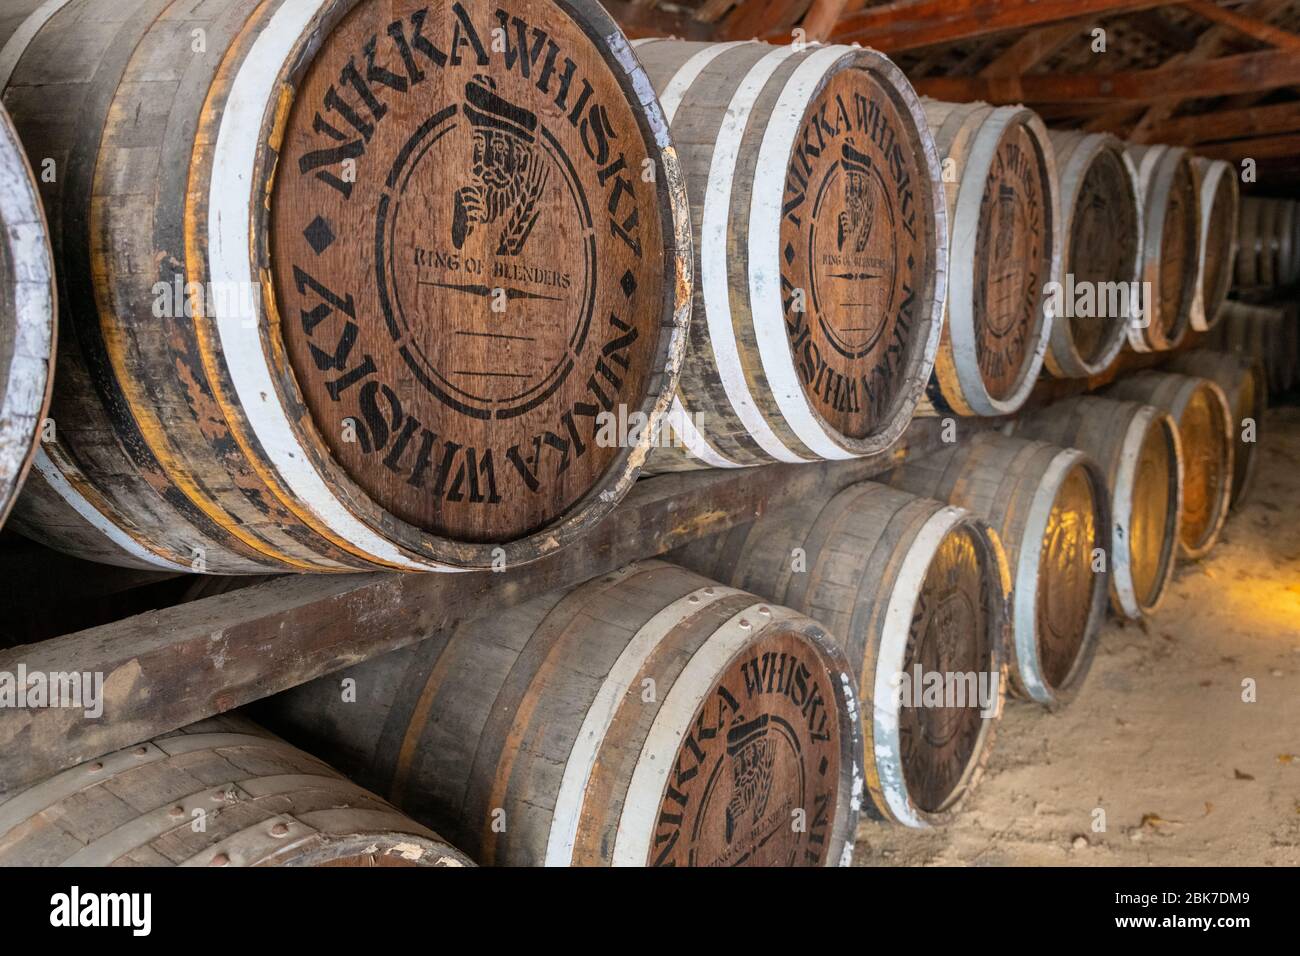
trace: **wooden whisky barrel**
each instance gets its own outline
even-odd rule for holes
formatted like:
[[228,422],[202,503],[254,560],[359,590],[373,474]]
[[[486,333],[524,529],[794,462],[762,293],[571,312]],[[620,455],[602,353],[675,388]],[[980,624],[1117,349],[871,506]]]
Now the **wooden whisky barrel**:
[[[992,747],[1005,689],[1005,643],[1010,575],[999,541],[986,524],[964,510],[868,481],[831,496],[807,500],[757,521],[697,542],[673,554],[681,563],[738,587],[768,595],[825,623],[843,646],[857,674],[863,716],[863,763],[871,815],[917,828],[949,821],[981,776]],[[938,675],[955,693],[928,701],[920,695],[929,675]]]
[[954,104],[924,99],[926,114],[945,168],[944,185],[950,230],[949,277],[943,335],[922,414],[1001,415],[1016,411],[1025,400],[1038,376],[1051,333],[1051,318],[1047,311],[1047,284],[1056,279],[1060,267],[1059,218],[1060,201],[1056,166],[1046,128],[1036,113],[1022,107],[992,107],[982,103]]
[[1286,309],[1228,301],[1223,306],[1224,316],[1220,327],[1215,329],[1207,344],[1223,350],[1233,352],[1259,362],[1264,366],[1268,390],[1275,394],[1287,391],[1296,379],[1296,332],[1294,315],[1288,320]]
[[757,42],[711,43],[656,40],[637,44],[636,53],[660,99],[689,185],[697,275],[689,345],[668,437],[651,456],[657,471],[848,458],[880,452],[894,443],[911,418],[938,348],[946,270],[946,220],[942,208],[938,160],[918,100],[904,75],[881,53],[849,46],[773,46]]
[[1300,276],[1300,209],[1295,201],[1264,197],[1242,197],[1238,231],[1238,251],[1235,267],[1236,285],[1243,288],[1269,288],[1294,284]]
[[349,669],[342,676],[355,681],[356,704],[343,704],[335,677],[306,684],[268,702],[267,717],[291,739],[303,740],[359,781],[448,835],[480,863],[504,865],[841,865],[851,854],[861,786],[859,716],[848,660],[830,635],[811,619],[670,564],[652,560],[597,578],[569,592],[554,592]]
[[1118,138],[1108,134],[1053,130],[1049,132],[1060,180],[1061,220],[1060,300],[1053,316],[1045,366],[1056,377],[1086,377],[1098,374],[1110,366],[1127,340],[1127,326],[1134,314],[1142,264],[1143,232],[1142,196],[1136,170]]
[[1157,609],[1174,570],[1179,550],[1179,522],[1182,492],[1181,447],[1177,426],[1168,413],[1150,405],[1084,396],[1058,402],[1016,420],[1013,435],[1079,449],[1099,464],[1106,476],[1112,515],[1110,555],[1110,595],[1112,608],[1129,619],[1139,619]]
[[1129,327],[1129,343],[1134,350],[1145,352],[1166,350],[1178,345],[1188,329],[1198,281],[1200,223],[1199,202],[1189,153],[1181,147],[1129,145],[1128,150],[1138,172],[1144,198],[1143,291],[1144,311]]
[[1150,404],[1169,412],[1178,426],[1183,459],[1183,489],[1180,536],[1182,554],[1190,558],[1201,558],[1214,546],[1225,519],[1230,501],[1233,470],[1233,413],[1223,389],[1209,379],[1161,372],[1146,371],[1121,379],[1106,391],[1111,397]]
[[[32,157],[55,157],[61,171],[45,190],[63,286],[56,442],[45,442],[19,528],[63,551],[110,562],[225,573],[375,569],[449,570],[524,563],[570,542],[614,507],[634,481],[672,396],[684,346],[691,280],[685,191],[661,112],[619,30],[594,0],[462,4],[367,0],[212,0],[179,13],[163,0],[47,0],[0,42],[4,99]],[[606,412],[646,427],[601,436]],[[72,76],[64,68],[71,48],[82,65]]]
[[1247,497],[1254,482],[1257,465],[1257,451],[1263,430],[1268,388],[1265,370],[1259,361],[1234,353],[1200,349],[1176,355],[1168,366],[1170,370],[1184,375],[1210,379],[1224,391],[1232,410],[1232,430],[1235,436],[1231,490],[1231,504],[1235,509]]
[[1232,283],[1233,264],[1236,258],[1237,228],[1240,201],[1238,181],[1233,166],[1226,161],[1192,157],[1192,168],[1197,187],[1200,224],[1198,281],[1190,321],[1191,329],[1205,332],[1217,322],[1220,308]]
[[990,522],[1005,548],[1012,579],[1010,665],[1011,691],[1052,708],[1064,704],[1074,695],[1090,668],[1107,600],[1108,569],[1096,560],[1096,551],[1107,547],[1111,539],[1110,506],[1105,477],[1098,465],[1078,450],[984,432],[967,441],[907,464],[890,474],[890,483],[911,493],[933,497],[967,509]]
[[379,798],[341,776],[337,771],[241,717],[226,716],[207,720],[153,740],[73,767],[29,788],[0,795],[0,866],[472,866],[462,853]]
[[49,404],[55,348],[55,281],[47,228],[36,181],[6,110],[0,105],[0,524],[3,524],[30,469]]

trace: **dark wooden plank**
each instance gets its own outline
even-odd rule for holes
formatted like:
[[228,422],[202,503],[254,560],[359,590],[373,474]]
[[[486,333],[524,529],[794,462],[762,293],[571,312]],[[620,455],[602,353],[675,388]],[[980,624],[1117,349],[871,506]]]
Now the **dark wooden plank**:
[[1300,83],[1300,58],[1290,51],[1271,50],[1262,52],[1223,57],[1198,65],[1192,81],[1184,65],[1102,74],[1050,74],[1021,76],[1017,82],[1006,78],[964,77],[934,77],[917,80],[915,86],[922,94],[949,101],[987,100],[994,103],[1026,102],[1031,103],[1073,101],[1152,103],[1163,100],[1185,99],[1192,88],[1201,96],[1216,96],[1247,92],[1258,92]]
[[[0,709],[0,741],[6,754],[0,766],[0,790],[33,782],[58,770],[231,709],[430,636],[440,630],[499,610],[556,587],[570,586],[634,560],[659,554],[815,495],[825,495],[885,471],[906,457],[935,450],[941,443],[941,419],[916,420],[893,451],[873,458],[813,465],[774,465],[756,469],[668,474],[641,481],[618,509],[584,538],[554,556],[513,571],[436,574],[289,575],[229,593],[141,615],[25,647],[0,652],[0,671],[97,672],[104,675],[104,711],[101,719],[87,720],[80,708]],[[996,425],[996,420],[961,420],[959,436]]]
[[669,36],[690,40],[711,40],[714,35],[713,25],[699,22],[687,13],[660,9],[627,0],[603,0],[603,5],[627,35],[632,38]]
[[1011,30],[1043,25],[1073,18],[1121,13],[1168,5],[1150,0],[899,0],[842,18],[832,35],[836,42],[858,41],[886,52],[908,50]]
[[1156,123],[1147,128],[1145,138],[1151,142],[1185,145],[1232,140],[1250,137],[1260,137],[1300,131],[1300,101],[1232,110],[1224,110],[1181,117]]

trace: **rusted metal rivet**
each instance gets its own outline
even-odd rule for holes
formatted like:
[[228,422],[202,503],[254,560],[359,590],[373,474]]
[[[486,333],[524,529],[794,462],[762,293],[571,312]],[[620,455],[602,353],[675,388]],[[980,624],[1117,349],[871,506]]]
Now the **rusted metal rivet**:
[[279,837],[286,836],[289,832],[289,828],[284,822],[277,822],[271,827],[270,832],[272,836]]
[[771,611],[769,607],[765,606],[761,606],[759,609],[759,614],[766,616],[771,616]]
[[211,866],[227,866],[230,862],[230,858],[225,852],[214,855],[209,864]]
[[103,770],[104,766],[103,762],[97,761],[90,765],[90,772],[99,772]]
[[752,625],[748,619],[743,618],[738,622],[741,629],[750,629]]
[[178,818],[184,816],[185,812],[184,807],[180,805],[175,805],[169,811],[169,816],[173,818]]

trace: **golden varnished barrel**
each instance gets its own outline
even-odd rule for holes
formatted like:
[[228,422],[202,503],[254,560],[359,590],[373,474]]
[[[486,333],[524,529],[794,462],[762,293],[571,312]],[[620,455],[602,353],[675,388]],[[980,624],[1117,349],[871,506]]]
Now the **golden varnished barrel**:
[[[480,863],[504,865],[840,865],[850,858],[861,790],[859,713],[851,670],[843,651],[824,628],[801,614],[663,562],[651,560],[504,610],[271,699],[262,710],[270,724],[453,839]],[[339,677],[354,681],[355,704],[341,701]]]
[[1112,535],[1109,549],[1111,605],[1129,619],[1139,619],[1157,609],[1171,578],[1179,551],[1179,525],[1182,496],[1181,445],[1177,426],[1168,413],[1150,405],[1085,396],[1058,402],[1016,420],[1014,435],[1079,449],[1098,463],[1106,475],[1112,514]]
[[[594,0],[467,4],[410,0],[213,0],[185,9],[155,0],[13,0],[0,43],[0,89],[31,158],[53,158],[58,174],[43,186],[60,271],[62,314],[54,440],[15,517],[22,531],[67,552],[112,563],[220,573],[281,571],[450,570],[526,563],[575,539],[612,509],[633,484],[671,400],[684,347],[692,277],[685,191],[662,114],[619,29]],[[618,441],[600,437],[602,416],[636,417],[642,426]]]
[[890,483],[911,493],[933,497],[967,509],[988,521],[1003,542],[1012,576],[1010,663],[1011,689],[1050,708],[1064,704],[1076,693],[1090,667],[1107,601],[1108,569],[1103,557],[1111,539],[1109,497],[1104,473],[1093,460],[1078,450],[983,432],[966,441],[908,463],[890,474]]
[[1169,370],[1214,381],[1224,391],[1232,410],[1232,428],[1235,438],[1231,492],[1232,507],[1236,507],[1246,499],[1254,483],[1257,466],[1257,454],[1263,433],[1268,391],[1266,376],[1262,363],[1241,354],[1198,349],[1177,355],[1169,364]]
[[462,853],[379,798],[347,780],[322,761],[286,743],[246,719],[231,715],[211,719],[73,767],[31,787],[0,795],[0,866],[365,866],[404,867],[473,865]]
[[988,525],[964,510],[868,481],[827,497],[812,498],[760,520],[695,543],[674,553],[683,564],[726,582],[770,597],[825,622],[845,649],[857,673],[863,719],[863,763],[871,814],[916,828],[948,822],[977,783],[990,755],[1005,688],[1004,645],[1011,577],[999,541]]
[[1106,394],[1115,398],[1146,403],[1167,411],[1178,425],[1183,456],[1183,489],[1180,537],[1183,555],[1197,559],[1210,551],[1224,523],[1230,501],[1234,461],[1233,412],[1223,389],[1209,379],[1147,370],[1122,379],[1108,388]]

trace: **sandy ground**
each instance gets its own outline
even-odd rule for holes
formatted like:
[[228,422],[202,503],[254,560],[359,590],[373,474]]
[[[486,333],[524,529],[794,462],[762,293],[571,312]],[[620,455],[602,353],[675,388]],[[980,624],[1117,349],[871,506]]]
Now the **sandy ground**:
[[[1205,560],[1181,563],[1161,608],[1141,625],[1107,621],[1093,669],[1073,704],[1055,715],[1021,702],[1008,703],[986,776],[954,822],[942,831],[915,831],[868,822],[861,825],[854,865],[1300,865],[1300,408],[1293,405],[1270,411],[1255,488],[1247,502],[1229,518],[1220,542]],[[1255,680],[1257,702],[1242,702],[1244,679]],[[1104,830],[1096,830],[1097,809],[1104,811]]]

